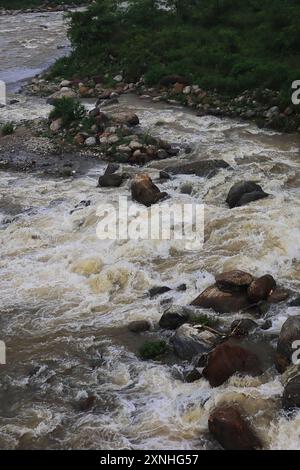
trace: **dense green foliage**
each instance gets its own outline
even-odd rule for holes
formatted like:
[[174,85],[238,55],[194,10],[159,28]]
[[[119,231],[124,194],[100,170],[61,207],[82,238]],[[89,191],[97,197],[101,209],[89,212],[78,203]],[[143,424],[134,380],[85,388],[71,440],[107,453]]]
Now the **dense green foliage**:
[[54,101],[54,108],[51,112],[49,116],[50,119],[53,120],[61,118],[64,126],[67,126],[74,122],[77,122],[84,119],[86,112],[84,106],[76,100],[72,98],[64,97]]
[[73,14],[69,36],[75,49],[71,57],[58,61],[52,73],[63,76],[109,74],[123,72],[127,80],[134,80],[144,74],[149,85],[156,83],[163,75],[175,73],[187,76],[194,82],[205,88],[216,88],[220,91],[232,94],[248,88],[266,87],[289,90],[293,80],[300,79],[300,55],[298,38],[300,29],[300,4],[297,0],[166,0],[169,9],[161,9],[162,0],[130,0],[128,8],[120,8],[118,0],[97,0],[87,11]]
[[82,4],[87,3],[87,0],[0,0],[0,8],[11,9],[27,9],[36,7],[47,6],[54,6],[66,4],[67,5],[71,4],[78,5]]

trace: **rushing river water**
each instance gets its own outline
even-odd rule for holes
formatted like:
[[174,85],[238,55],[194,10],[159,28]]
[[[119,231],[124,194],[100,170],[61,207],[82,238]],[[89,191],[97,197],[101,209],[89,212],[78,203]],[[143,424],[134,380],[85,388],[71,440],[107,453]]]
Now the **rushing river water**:
[[[137,354],[138,347],[146,338],[155,336],[155,332],[139,337],[129,333],[126,326],[131,320],[148,319],[155,325],[162,312],[161,297],[150,300],[146,293],[154,285],[187,285],[187,291],[164,294],[176,303],[186,305],[214,280],[214,273],[233,268],[243,269],[256,275],[271,274],[283,285],[297,291],[300,287],[299,215],[300,211],[300,166],[299,137],[257,130],[253,125],[212,117],[199,117],[185,109],[143,101],[130,95],[124,95],[118,108],[134,109],[140,117],[142,127],[173,142],[185,142],[192,145],[192,154],[175,159],[223,158],[233,167],[233,171],[223,170],[210,180],[191,176],[181,176],[162,185],[175,201],[205,203],[205,244],[202,250],[185,251],[179,242],[155,241],[101,241],[96,237],[97,206],[105,201],[116,205],[119,195],[129,195],[129,182],[118,189],[96,189],[96,180],[105,166],[100,162],[85,175],[75,179],[48,179],[28,174],[0,172],[0,214],[1,232],[0,285],[1,291],[0,336],[7,344],[7,365],[0,368],[0,448],[15,449],[69,448],[110,449],[210,449],[216,446],[209,435],[207,422],[210,410],[218,403],[228,402],[240,403],[261,437],[266,448],[277,449],[300,448],[300,412],[290,419],[281,411],[282,382],[272,366],[260,377],[233,377],[221,387],[212,389],[204,378],[190,385],[179,379],[177,365],[141,361]],[[41,15],[31,14],[0,18],[1,36],[0,69],[7,82],[16,82],[43,68],[61,52],[57,45],[67,44],[61,12]],[[224,201],[231,184],[244,178],[258,181],[272,197],[244,207],[229,210]],[[299,309],[277,307],[267,312],[274,324],[265,334],[264,342],[269,342],[289,315],[300,314]],[[86,412],[80,410],[80,401],[90,395],[97,396],[93,410]],[[193,185],[192,195],[181,195],[180,186],[188,181]],[[158,175],[159,164],[153,162],[146,171],[155,179]],[[22,103],[9,108],[15,117],[25,111]],[[36,100],[34,115],[45,112],[44,102]],[[89,206],[70,213],[82,200],[92,201]],[[228,315],[222,320],[229,325],[236,316]],[[9,118],[7,109],[2,114],[2,119]]]

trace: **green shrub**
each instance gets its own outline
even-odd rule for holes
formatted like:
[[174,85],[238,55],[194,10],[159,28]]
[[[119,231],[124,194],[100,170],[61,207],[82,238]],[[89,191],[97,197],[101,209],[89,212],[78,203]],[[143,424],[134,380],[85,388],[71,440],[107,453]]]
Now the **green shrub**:
[[141,347],[139,351],[141,358],[145,360],[154,359],[166,353],[167,349],[167,345],[165,341],[146,341]]
[[62,97],[64,98],[54,100],[54,108],[51,112],[49,116],[50,119],[53,120],[61,118],[64,126],[69,126],[73,122],[77,122],[83,119],[86,115],[86,111],[83,105],[76,99],[67,97]]
[[121,8],[119,0],[96,0],[86,11],[70,14],[71,24],[69,36],[73,46],[73,51],[70,57],[59,60],[52,69],[52,75],[68,78],[74,76],[89,77],[100,74],[108,74],[110,78],[121,71],[127,81],[134,81],[144,75],[147,84],[157,84],[164,75],[171,74],[183,75],[203,87],[220,91],[232,95],[249,88],[270,88],[290,91],[292,81],[300,79],[299,72],[300,53],[298,43],[300,24],[300,4],[295,0],[197,0],[166,0],[171,9],[161,9],[157,0],[130,0],[127,8]]
[[13,134],[14,130],[14,124],[12,122],[8,122],[2,125],[0,131],[1,129],[1,134],[4,136]]

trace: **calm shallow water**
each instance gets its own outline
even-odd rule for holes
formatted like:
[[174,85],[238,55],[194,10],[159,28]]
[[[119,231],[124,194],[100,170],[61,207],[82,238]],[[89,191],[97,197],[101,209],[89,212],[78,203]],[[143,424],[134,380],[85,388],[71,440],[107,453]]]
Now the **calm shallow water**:
[[[185,282],[188,291],[172,294],[174,303],[186,305],[202,290],[211,283],[216,272],[234,268],[244,269],[258,275],[269,273],[285,286],[299,291],[300,283],[299,216],[300,212],[299,183],[299,137],[260,131],[252,125],[213,117],[196,117],[194,113],[167,105],[150,103],[126,94],[121,100],[120,109],[134,109],[140,117],[142,127],[173,142],[185,142],[192,145],[192,153],[183,159],[222,158],[232,165],[234,171],[223,170],[210,180],[189,176],[181,176],[163,185],[164,190],[170,193],[174,202],[205,203],[206,242],[202,250],[187,252],[178,241],[166,242],[100,241],[96,235],[98,204],[105,202],[117,205],[119,195],[129,195],[129,184],[110,190],[96,188],[96,179],[104,169],[100,161],[87,175],[73,180],[42,179],[32,175],[0,172],[0,196],[5,203],[0,204],[0,286],[1,290],[0,327],[1,337],[7,344],[7,365],[0,368],[0,447],[4,448],[177,449],[210,449],[215,447],[208,434],[207,421],[210,410],[217,404],[226,401],[240,403],[263,439],[267,448],[299,448],[300,428],[300,413],[290,420],[280,411],[281,381],[272,368],[259,378],[233,376],[223,387],[212,389],[204,379],[192,384],[182,383],[176,376],[174,366],[140,361],[136,354],[139,343],[125,328],[129,321],[148,318],[155,325],[161,314],[160,298],[151,300],[144,294],[154,285],[177,286]],[[26,15],[26,28],[22,29],[22,17],[1,17],[1,48],[6,45],[0,59],[0,70],[15,83],[31,70],[39,70],[60,54],[57,46],[66,42],[61,12],[47,15]],[[231,211],[224,204],[228,190],[234,182],[244,178],[259,181],[272,197]],[[269,313],[274,323],[268,334],[278,333],[288,315],[300,313],[299,309],[275,307]],[[90,394],[98,396],[92,412],[80,412],[78,402]],[[181,184],[188,181],[193,184],[193,193],[190,197],[180,193]],[[158,175],[160,163],[154,162],[146,171],[155,179]],[[81,200],[91,200],[90,206],[69,214]],[[35,101],[36,115],[45,113],[44,102]],[[25,108],[16,105],[14,112],[21,116]],[[229,325],[235,316],[226,316],[224,320]],[[3,223],[7,217],[14,218],[10,224]],[[6,46],[13,39],[13,49]],[[27,31],[32,31],[29,44]],[[156,126],[157,121],[163,121],[164,125]]]

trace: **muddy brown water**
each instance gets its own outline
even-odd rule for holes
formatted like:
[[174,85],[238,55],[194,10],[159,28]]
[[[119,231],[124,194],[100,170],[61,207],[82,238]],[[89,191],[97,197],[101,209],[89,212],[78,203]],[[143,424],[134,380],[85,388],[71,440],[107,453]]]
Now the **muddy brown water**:
[[[223,386],[213,390],[204,378],[192,384],[183,383],[176,374],[176,366],[171,363],[140,361],[137,348],[151,333],[138,338],[126,331],[127,322],[146,318],[155,325],[162,312],[161,299],[172,297],[174,303],[186,305],[202,290],[212,283],[216,272],[235,268],[244,269],[256,275],[270,273],[284,286],[299,292],[300,282],[299,231],[300,227],[299,152],[299,137],[258,130],[251,124],[213,117],[199,117],[183,108],[149,102],[126,94],[116,108],[136,110],[143,129],[174,142],[192,145],[192,154],[176,156],[173,162],[207,158],[224,158],[234,170],[222,170],[209,180],[192,176],[179,176],[160,186],[171,195],[174,202],[205,203],[206,241],[202,249],[187,251],[179,241],[100,241],[96,235],[98,205],[105,203],[117,205],[119,195],[128,196],[129,182],[118,189],[96,189],[96,179],[105,167],[100,161],[76,179],[42,178],[33,174],[4,171],[0,172],[0,285],[1,289],[0,338],[7,343],[7,364],[0,367],[0,447],[7,449],[136,449],[211,449],[215,446],[208,433],[207,420],[211,409],[218,403],[235,402],[241,405],[262,438],[267,449],[299,449],[300,412],[290,419],[280,410],[281,381],[268,359],[275,344],[273,338],[289,315],[300,314],[300,309],[275,306],[265,315],[273,321],[273,327],[262,337],[267,347],[257,346],[270,365],[260,378],[234,376]],[[26,15],[26,28],[22,28],[22,16],[1,17],[1,40],[5,45],[0,60],[0,68],[8,79],[15,82],[24,78],[30,70],[41,69],[46,65],[44,57],[57,58],[59,45],[66,43],[65,28],[61,13]],[[245,178],[259,182],[271,197],[230,211],[224,202],[231,184]],[[0,111],[2,120],[22,118],[26,108],[28,118],[46,115],[49,109],[43,100],[26,101],[22,95],[20,103]],[[145,293],[155,285],[167,285],[174,288],[183,283],[188,286],[185,292],[173,291],[152,300]],[[97,397],[94,408],[85,412],[79,410],[78,404],[91,394]],[[166,162],[153,162],[146,170],[155,179]],[[188,181],[194,187],[191,195],[180,194],[180,186]],[[90,200],[90,205],[70,213],[82,200]],[[225,327],[238,315],[222,316]],[[9,217],[13,218],[10,223],[1,223]]]

